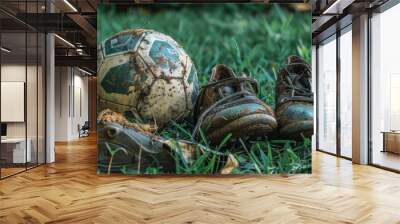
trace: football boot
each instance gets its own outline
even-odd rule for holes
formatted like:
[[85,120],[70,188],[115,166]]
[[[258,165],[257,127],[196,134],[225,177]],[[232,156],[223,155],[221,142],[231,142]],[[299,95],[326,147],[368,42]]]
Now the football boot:
[[212,144],[219,144],[227,135],[231,134],[233,138],[238,138],[259,137],[266,136],[275,130],[277,125],[273,109],[257,97],[258,88],[257,83],[254,79],[249,78],[244,75],[237,77],[230,67],[220,64],[213,67],[211,76],[208,84],[202,87],[194,111],[194,118],[197,122],[193,132],[193,136],[200,137],[200,130],[204,133],[208,141]]
[[302,136],[310,137],[313,133],[313,94],[311,88],[311,68],[304,60],[298,56],[290,56],[288,58],[287,65],[279,72],[276,88],[276,114],[278,122],[279,137],[289,137],[296,138]]
[[175,141],[166,139],[154,134],[158,130],[156,126],[147,124],[133,123],[126,119],[126,117],[120,113],[106,109],[99,113],[98,120],[98,170],[102,173],[120,173],[124,170],[134,170],[138,173],[143,173],[149,167],[154,167],[161,168],[163,172],[167,173],[174,172],[176,167],[173,154],[178,152],[189,163],[192,159],[192,154],[196,146],[188,142],[182,141]]

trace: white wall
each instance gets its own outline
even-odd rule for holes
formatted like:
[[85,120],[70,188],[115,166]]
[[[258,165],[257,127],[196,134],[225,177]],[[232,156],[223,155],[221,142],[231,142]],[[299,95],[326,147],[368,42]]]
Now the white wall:
[[68,141],[79,138],[78,125],[83,125],[85,121],[88,121],[88,78],[81,72],[78,69],[70,67],[56,67],[55,76],[56,76],[55,106],[55,141]]
[[[27,102],[27,110],[28,129],[31,127],[36,131],[36,122],[37,118],[36,109],[37,104],[36,93],[36,79],[34,79],[30,76],[32,75],[36,77],[36,66],[29,66],[25,67],[25,65],[13,64],[5,64],[1,66],[1,81],[11,81],[26,82],[25,78],[26,74],[26,68],[28,73]],[[7,122],[7,133],[8,137],[25,137],[25,122]],[[0,108],[3,110],[7,110],[7,108]],[[28,138],[30,132],[28,131]]]
[[[25,71],[25,65],[11,64],[7,65],[2,65],[1,68],[1,80],[4,81],[18,81],[25,82],[25,76],[26,72]],[[7,137],[25,137],[25,123],[23,122],[10,122],[12,123],[7,123]],[[1,108],[1,110],[6,110],[6,108]]]
[[80,75],[83,75],[79,71],[79,75],[75,75],[77,70],[75,70],[74,80],[73,87],[74,85],[73,92],[74,96],[73,97],[74,101],[73,103],[74,107],[72,109],[72,113],[71,128],[72,126],[71,134],[74,138],[79,137],[78,128],[77,129],[78,124],[83,125],[85,121],[88,121],[88,78]]
[[69,126],[68,122],[69,112],[68,113],[69,107],[68,103],[69,97],[68,95],[69,91],[70,77],[67,75],[69,71],[67,67],[56,67],[55,70],[55,141],[68,141]]

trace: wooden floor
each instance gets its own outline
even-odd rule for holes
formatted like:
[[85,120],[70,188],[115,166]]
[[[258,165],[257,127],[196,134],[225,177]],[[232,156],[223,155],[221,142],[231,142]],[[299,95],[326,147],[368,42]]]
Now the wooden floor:
[[208,177],[162,177],[102,176],[97,175],[95,166],[96,156],[96,140],[92,137],[80,141],[57,145],[57,163],[37,168],[0,181],[0,223],[149,223],[372,223],[377,224],[400,223],[400,175],[368,166],[353,165],[348,161],[321,153],[315,152],[313,156],[313,174],[286,177],[276,176]]
[[373,163],[378,165],[386,167],[397,170],[400,170],[400,155],[398,154],[393,153],[389,152],[382,152],[378,150],[375,150],[373,156]]
[[26,170],[25,167],[21,168],[20,167],[14,168],[10,168],[6,167],[8,168],[1,168],[1,176],[2,178],[5,177],[21,172],[25,171]]

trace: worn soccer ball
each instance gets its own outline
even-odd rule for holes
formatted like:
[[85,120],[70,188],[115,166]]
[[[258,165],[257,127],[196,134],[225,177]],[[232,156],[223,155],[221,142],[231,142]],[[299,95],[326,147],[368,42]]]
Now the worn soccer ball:
[[136,29],[121,32],[107,39],[98,46],[98,87],[99,109],[109,109],[121,113],[129,111],[138,116],[144,121],[150,122],[155,121],[158,126],[162,126],[171,120],[176,121],[187,116],[194,106],[197,97],[199,93],[199,87],[196,69],[191,59],[179,44],[170,37],[154,30]]

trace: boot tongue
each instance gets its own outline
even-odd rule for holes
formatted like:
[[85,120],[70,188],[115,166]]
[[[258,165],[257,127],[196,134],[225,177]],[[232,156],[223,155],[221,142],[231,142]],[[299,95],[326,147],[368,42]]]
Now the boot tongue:
[[212,74],[210,80],[211,81],[217,82],[225,79],[234,78],[235,76],[234,72],[228,67],[222,64],[218,64],[214,66],[212,70]]
[[290,56],[288,59],[287,69],[288,73],[283,73],[287,75],[286,79],[291,80],[288,82],[282,82],[287,84],[283,89],[290,89],[290,91],[283,94],[279,94],[278,102],[284,102],[287,98],[297,97],[308,98],[312,96],[311,87],[311,74],[310,69],[307,63],[301,58],[297,56]]
[[[222,64],[218,64],[216,65],[215,65],[212,71],[211,79],[209,79],[213,82],[217,82],[232,78],[235,78],[235,75],[233,71],[228,67]],[[221,88],[221,93],[222,91],[223,96],[227,96],[233,94],[235,91],[235,87],[233,83],[231,84],[227,84]]]
[[305,61],[301,58],[299,56],[293,55],[291,56],[289,56],[288,59],[288,64],[296,63],[300,63],[305,64]]
[[307,70],[309,70],[307,63],[301,57],[294,55],[288,57],[288,63],[289,67],[288,68],[290,71],[291,72],[298,74],[306,75],[307,77]]

